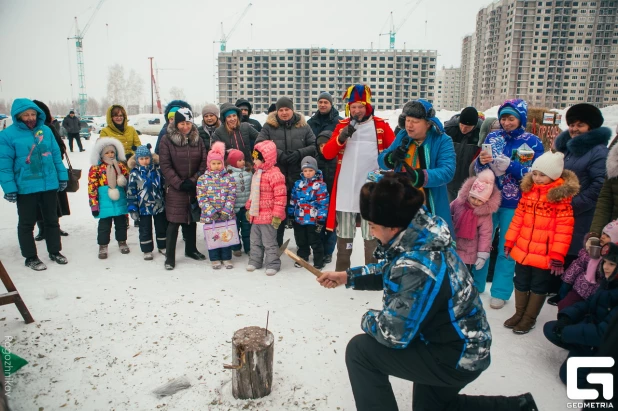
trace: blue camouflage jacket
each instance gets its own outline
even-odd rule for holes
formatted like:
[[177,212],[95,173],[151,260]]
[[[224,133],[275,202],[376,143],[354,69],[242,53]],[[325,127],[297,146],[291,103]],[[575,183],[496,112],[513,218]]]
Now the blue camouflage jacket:
[[423,206],[408,227],[385,246],[379,245],[374,256],[380,259],[380,263],[349,269],[346,287],[351,287],[357,290],[384,290],[382,310],[369,310],[363,317],[361,324],[362,330],[389,348],[404,349],[413,341],[423,341],[430,352],[434,348],[439,351],[441,363],[454,368],[470,371],[485,370],[490,364],[491,333],[478,292],[474,286],[472,277],[452,246],[452,240],[446,223],[440,218],[430,215]]
[[128,212],[137,212],[141,215],[156,215],[165,211],[164,202],[164,180],[158,162],[158,156],[154,155],[151,164],[147,166],[136,165],[135,156],[131,157],[128,161],[129,168],[131,169],[127,191]]
[[329,205],[329,195],[326,184],[323,180],[322,173],[319,169],[311,179],[305,178],[301,172],[301,179],[297,180],[291,192],[290,204],[287,212],[288,216],[293,216],[296,222],[301,225],[308,225],[325,224]]

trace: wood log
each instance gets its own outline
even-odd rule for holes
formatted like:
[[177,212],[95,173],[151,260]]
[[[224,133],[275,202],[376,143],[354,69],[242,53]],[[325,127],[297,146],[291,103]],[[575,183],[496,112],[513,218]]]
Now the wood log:
[[224,367],[232,370],[232,392],[235,399],[254,399],[263,397],[270,394],[272,388],[274,349],[274,337],[272,333],[261,327],[252,326],[241,329],[235,332],[232,341],[233,365]]

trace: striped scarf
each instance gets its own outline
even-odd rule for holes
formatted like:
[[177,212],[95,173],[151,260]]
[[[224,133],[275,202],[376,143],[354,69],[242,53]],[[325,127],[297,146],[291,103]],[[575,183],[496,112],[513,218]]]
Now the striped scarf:
[[250,197],[251,201],[251,207],[250,205],[249,215],[255,217],[259,216],[260,196],[260,187],[261,179],[263,171],[262,169],[258,169],[254,174],[252,178]]

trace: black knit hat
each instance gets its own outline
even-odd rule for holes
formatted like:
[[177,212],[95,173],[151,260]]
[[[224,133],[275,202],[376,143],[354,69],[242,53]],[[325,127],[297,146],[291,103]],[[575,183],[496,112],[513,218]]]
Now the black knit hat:
[[277,100],[276,105],[276,110],[278,110],[282,108],[289,108],[290,110],[294,110],[293,103],[293,102],[290,98],[286,97],[282,97]]
[[191,110],[187,108],[183,107],[181,107],[175,112],[174,119],[175,124],[185,121],[193,122],[193,114]]
[[478,111],[473,107],[466,107],[461,113],[459,119],[459,123],[462,124],[470,126],[476,126],[478,123],[479,118],[478,115]]
[[270,114],[272,112],[278,111],[277,110],[275,103],[272,103],[268,108],[267,113]]
[[362,218],[370,222],[387,227],[398,228],[407,227],[424,203],[424,196],[422,192],[413,187],[408,177],[398,174],[390,172],[385,174],[383,178],[377,183],[373,182],[365,183],[361,190],[360,197],[360,210]]
[[330,139],[332,135],[332,131],[328,130],[323,130],[325,131],[320,132],[317,137],[316,139],[316,143],[318,147],[323,143],[327,143]]
[[600,110],[596,107],[590,104],[584,103],[580,103],[582,104],[577,104],[569,108],[566,113],[566,119],[567,125],[571,124],[577,121],[585,123],[589,125],[591,129],[595,129],[600,127],[603,125],[604,119],[602,114]]

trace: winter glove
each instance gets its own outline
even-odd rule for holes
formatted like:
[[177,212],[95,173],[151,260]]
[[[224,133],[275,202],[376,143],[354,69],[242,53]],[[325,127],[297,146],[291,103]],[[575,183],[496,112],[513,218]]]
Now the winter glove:
[[214,218],[216,219],[214,220],[219,220],[226,221],[231,220],[231,215],[226,212],[222,211],[219,213],[215,214]]
[[59,181],[59,185],[58,192],[62,192],[63,191],[67,188],[68,182],[66,181]]
[[590,251],[590,246],[593,245],[599,245],[600,242],[599,237],[590,233],[586,235],[585,246],[586,252],[589,253]]
[[286,220],[285,227],[285,229],[293,229],[294,216],[288,216]]
[[277,231],[281,223],[281,219],[279,217],[273,216],[271,222],[271,224]]
[[486,252],[478,252],[477,255],[477,259],[474,265],[476,270],[481,270],[485,264],[487,259],[490,257],[490,253]]
[[344,144],[347,139],[352,136],[352,134],[356,131],[355,127],[351,124],[348,125],[348,126],[340,130],[339,137],[338,135],[338,140],[340,144]]
[[564,272],[564,263],[557,260],[552,259],[550,263],[551,274],[554,275],[559,276],[563,274]]
[[403,162],[407,158],[408,154],[408,149],[402,146],[399,146],[388,155],[388,164],[391,168],[395,168],[396,165]]
[[316,225],[315,232],[319,234],[321,233],[324,227],[324,224],[322,223],[317,223]]
[[295,150],[288,155],[286,159],[288,165],[291,165],[300,164],[301,159],[301,155],[300,151],[296,150]]
[[571,325],[573,323],[571,319],[565,315],[561,315],[563,316],[560,316],[555,326],[554,327],[553,332],[559,340],[562,340],[562,335],[563,329],[567,326]]
[[16,203],[17,199],[17,194],[16,192],[14,193],[7,193],[4,195],[4,199],[12,203]]
[[494,158],[493,162],[489,164],[492,170],[496,176],[500,176],[504,175],[511,162],[511,160],[507,157],[505,155],[501,154]]
[[425,173],[423,169],[413,169],[409,167],[406,167],[406,172],[407,176],[411,181],[413,186],[417,188],[420,188],[424,186],[425,182]]
[[193,183],[190,179],[186,179],[181,183],[180,187],[180,191],[191,193],[195,191],[195,183]]
[[505,246],[504,249],[504,253],[505,257],[509,257],[510,253],[512,249],[512,247]]
[[99,211],[98,209],[95,209],[91,210],[91,212],[93,216],[94,218],[95,216],[95,218],[99,216]]
[[140,217],[139,213],[135,211],[133,211],[129,213],[131,218],[135,221],[139,221]]
[[245,214],[246,220],[249,222],[251,222],[251,217],[250,212],[248,209]]

